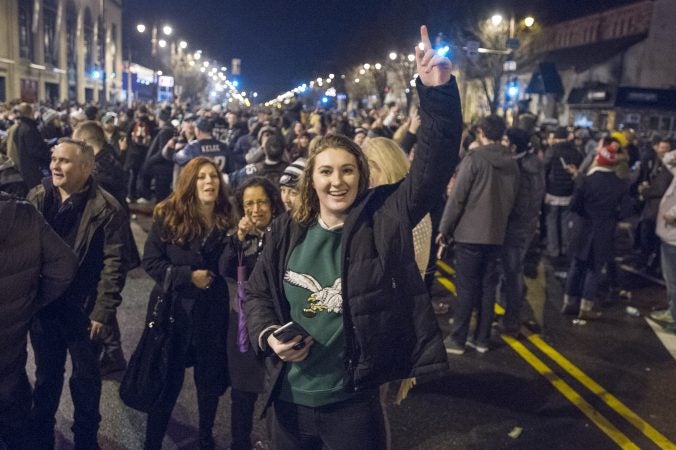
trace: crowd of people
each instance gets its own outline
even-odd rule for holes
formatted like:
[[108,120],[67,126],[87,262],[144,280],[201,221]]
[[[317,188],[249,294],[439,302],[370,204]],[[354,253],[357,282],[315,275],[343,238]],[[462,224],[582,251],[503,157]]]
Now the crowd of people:
[[[420,36],[425,48],[416,48],[418,106],[402,117],[398,104],[352,111],[307,111],[302,107],[244,112],[211,105],[193,110],[182,104],[101,109],[92,105],[71,111],[20,103],[0,111],[0,239],[1,341],[14,343],[0,350],[0,443],[10,448],[53,449],[55,417],[59,405],[67,354],[71,359],[70,391],[74,407],[74,442],[77,449],[97,449],[101,377],[127,368],[116,315],[128,272],[141,265],[155,283],[149,295],[149,313],[157,298],[169,298],[173,305],[171,350],[162,394],[147,412],[145,448],[160,449],[188,367],[194,367],[199,415],[199,448],[214,448],[213,428],[220,397],[231,387],[231,449],[251,449],[254,407],[261,394],[265,409],[273,409],[268,428],[274,448],[387,448],[391,447],[381,387],[395,380],[444,374],[448,367],[447,355],[490,351],[493,330],[516,336],[529,317],[523,286],[527,253],[542,250],[566,285],[562,312],[588,322],[601,314],[599,298],[612,298],[619,289],[615,252],[618,221],[633,223],[629,252],[638,265],[666,280],[669,308],[651,315],[668,330],[675,331],[676,303],[676,154],[666,137],[640,143],[630,131],[595,132],[579,127],[539,128],[533,115],[521,114],[510,129],[497,114],[463,127],[457,88],[448,60],[433,51],[424,26]],[[434,314],[445,314],[447,305],[429,300],[438,258],[454,258],[458,299],[452,305],[452,332],[443,340]],[[132,235],[130,205],[154,204],[152,224],[141,259]],[[36,358],[35,384],[31,387],[25,371],[27,332]],[[506,312],[495,327],[494,302],[502,302]],[[292,321],[292,336],[282,333]]]

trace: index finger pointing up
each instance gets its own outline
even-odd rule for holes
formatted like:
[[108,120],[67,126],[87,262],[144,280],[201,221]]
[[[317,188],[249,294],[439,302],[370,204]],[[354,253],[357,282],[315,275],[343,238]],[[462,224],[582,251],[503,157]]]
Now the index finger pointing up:
[[422,42],[424,47],[423,51],[427,50],[432,48],[432,47],[428,32],[426,25],[422,25],[420,29],[421,42]]

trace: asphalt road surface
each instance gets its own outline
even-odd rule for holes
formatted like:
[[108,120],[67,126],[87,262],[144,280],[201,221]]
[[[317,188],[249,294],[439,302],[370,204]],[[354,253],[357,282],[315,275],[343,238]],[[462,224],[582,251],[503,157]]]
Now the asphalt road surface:
[[[483,355],[469,350],[462,356],[449,356],[450,374],[442,379],[419,383],[400,406],[393,403],[396,389],[391,389],[387,409],[392,431],[392,448],[397,449],[477,449],[664,448],[676,448],[676,421],[672,412],[676,394],[676,335],[662,332],[660,326],[643,317],[652,309],[666,304],[664,289],[627,274],[622,275],[623,286],[633,294],[606,308],[601,320],[580,325],[559,313],[562,301],[562,282],[556,278],[550,265],[545,261],[538,266],[538,277],[528,280],[528,299],[539,327],[537,335],[525,328],[518,339],[494,335],[491,350]],[[104,379],[101,406],[100,446],[104,449],[142,449],[146,415],[124,407],[118,396],[120,373],[114,378]],[[122,331],[125,354],[130,355],[142,331],[147,299],[152,283],[142,270],[138,269],[129,274],[118,316]],[[192,370],[187,370],[184,387],[174,412],[164,444],[165,449],[197,449],[197,405]],[[57,449],[72,449],[72,406],[67,382],[57,416]],[[229,392],[221,398],[215,429],[217,448],[227,448],[229,441]],[[439,273],[440,282],[435,288],[436,298],[443,297],[452,305],[452,269],[442,263]],[[138,243],[142,248],[149,219],[140,216],[133,226]],[[265,421],[255,421],[254,432],[256,439],[265,439]],[[447,333],[450,314],[439,316],[440,327]],[[627,306],[638,308],[639,316],[627,313]],[[29,356],[29,373],[34,373],[33,361]]]

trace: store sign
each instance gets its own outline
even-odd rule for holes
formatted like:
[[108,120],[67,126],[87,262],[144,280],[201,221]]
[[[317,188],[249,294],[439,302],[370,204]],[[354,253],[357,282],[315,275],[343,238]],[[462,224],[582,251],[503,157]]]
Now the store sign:
[[174,77],[170,76],[159,76],[159,78],[158,83],[160,87],[165,87],[169,88],[174,86]]

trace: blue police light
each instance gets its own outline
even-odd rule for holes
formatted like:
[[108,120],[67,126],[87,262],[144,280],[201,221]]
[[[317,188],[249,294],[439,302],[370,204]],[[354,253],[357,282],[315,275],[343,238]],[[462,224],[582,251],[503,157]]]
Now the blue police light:
[[326,97],[322,97],[321,101],[325,104],[328,103],[328,98]]
[[98,79],[102,76],[101,75],[100,71],[95,69],[95,70],[92,71],[91,75],[93,79]]
[[232,83],[232,84],[234,87],[238,87],[239,86],[239,82],[238,80],[234,80]]
[[440,48],[436,51],[439,56],[446,56],[449,54],[450,48],[448,45],[446,45]]
[[519,88],[517,85],[513,84],[511,84],[508,88],[508,96],[511,98],[515,98],[517,97],[519,92]]

